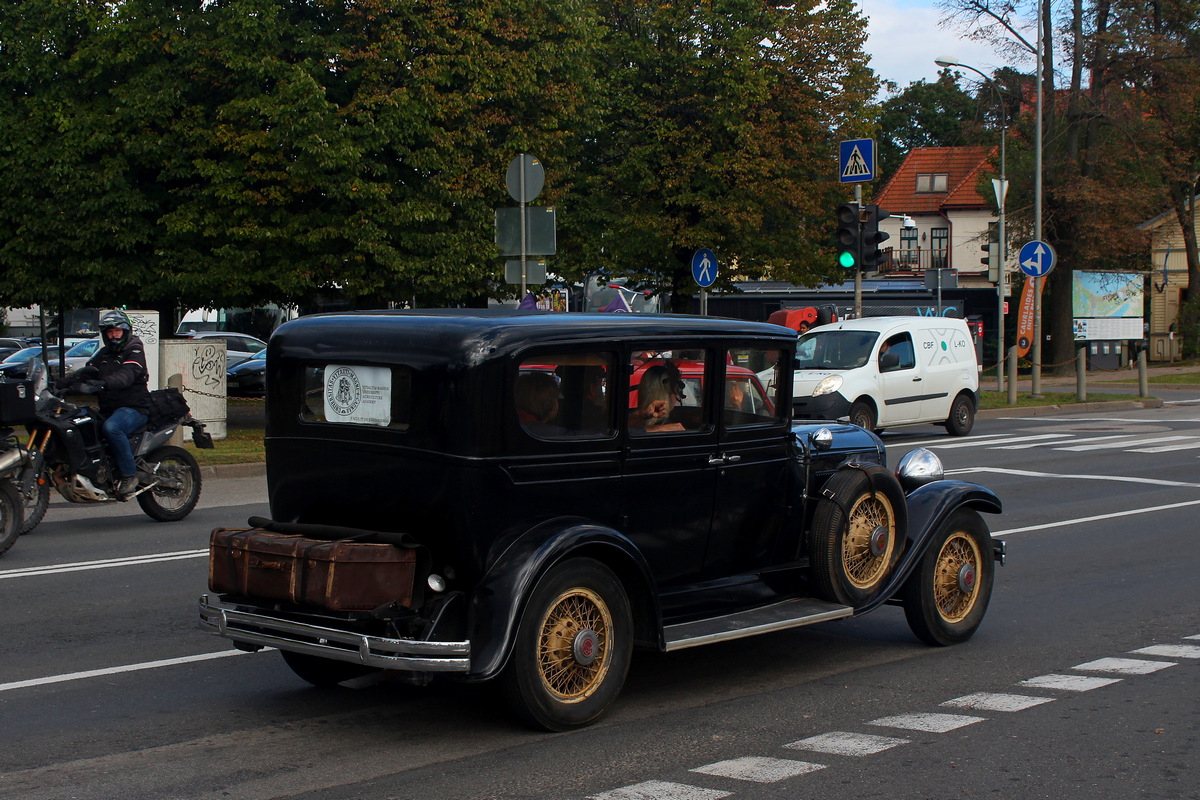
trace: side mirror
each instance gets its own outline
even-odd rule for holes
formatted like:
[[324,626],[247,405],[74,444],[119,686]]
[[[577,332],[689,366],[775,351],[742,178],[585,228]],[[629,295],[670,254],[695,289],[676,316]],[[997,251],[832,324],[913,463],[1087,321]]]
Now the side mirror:
[[880,357],[880,371],[890,371],[898,368],[900,363],[900,358],[898,353],[889,351]]

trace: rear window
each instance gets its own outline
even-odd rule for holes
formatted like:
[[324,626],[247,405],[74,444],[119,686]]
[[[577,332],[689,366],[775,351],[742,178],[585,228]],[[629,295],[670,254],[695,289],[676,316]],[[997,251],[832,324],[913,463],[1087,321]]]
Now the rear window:
[[406,367],[390,367],[329,364],[321,366],[311,366],[304,369],[304,399],[301,416],[304,421],[382,427],[406,431],[410,427],[412,406],[412,374]]

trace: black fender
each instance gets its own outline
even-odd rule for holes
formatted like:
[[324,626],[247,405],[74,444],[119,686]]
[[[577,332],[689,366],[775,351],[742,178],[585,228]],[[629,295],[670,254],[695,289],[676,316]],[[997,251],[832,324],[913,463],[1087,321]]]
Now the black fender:
[[958,480],[944,480],[922,485],[906,496],[908,524],[904,551],[885,585],[875,597],[855,611],[856,615],[865,613],[888,601],[901,588],[927,551],[934,534],[942,523],[959,508],[966,507],[986,513],[1002,513],[1002,504],[997,494],[980,485]]
[[639,549],[622,533],[582,518],[558,518],[541,523],[513,539],[492,562],[472,592],[468,628],[471,645],[471,672],[468,680],[486,680],[499,674],[507,663],[513,639],[528,597],[539,579],[551,566],[569,557],[584,556],[594,558],[614,570],[625,586],[633,612],[635,629],[643,641],[652,638],[662,649],[663,642],[661,610],[649,567]]

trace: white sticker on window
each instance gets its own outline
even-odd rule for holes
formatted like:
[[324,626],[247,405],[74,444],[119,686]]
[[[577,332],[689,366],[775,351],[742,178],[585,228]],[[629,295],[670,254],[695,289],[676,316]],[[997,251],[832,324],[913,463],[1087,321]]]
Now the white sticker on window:
[[383,367],[347,366],[330,364],[325,367],[324,408],[326,421],[369,425],[388,426],[391,421],[391,369]]

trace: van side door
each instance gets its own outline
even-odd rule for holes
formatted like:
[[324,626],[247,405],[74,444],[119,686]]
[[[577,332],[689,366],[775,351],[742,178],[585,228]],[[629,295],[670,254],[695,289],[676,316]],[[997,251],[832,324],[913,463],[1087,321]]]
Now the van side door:
[[882,427],[916,421],[921,418],[922,404],[926,398],[925,371],[917,360],[913,336],[906,330],[881,338],[878,352],[873,355],[878,371],[880,389],[878,426]]

